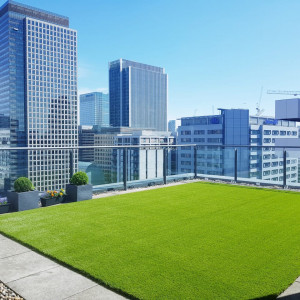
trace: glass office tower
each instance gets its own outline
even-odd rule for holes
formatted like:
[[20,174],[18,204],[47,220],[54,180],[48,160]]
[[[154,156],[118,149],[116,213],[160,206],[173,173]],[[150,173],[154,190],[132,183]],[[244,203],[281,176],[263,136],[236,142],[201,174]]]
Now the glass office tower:
[[97,125],[101,127],[109,127],[109,95],[99,92],[94,92],[92,93],[84,94],[80,95],[80,125],[85,125],[92,126]]
[[[9,146],[16,147],[26,146],[32,148],[38,148],[72,146],[78,146],[77,119],[77,32],[69,28],[69,18],[38,9],[9,0],[0,9],[0,112],[5,117],[9,117],[10,121],[15,126],[10,126],[9,139]],[[31,150],[27,152],[10,152],[10,177],[6,179],[6,188],[19,176],[28,176],[38,190],[57,189],[64,186],[69,180],[69,150]],[[77,170],[77,152],[74,156],[74,170]]]
[[167,131],[167,106],[168,84],[168,77],[163,68],[157,67],[122,59],[109,63],[109,82],[110,116],[110,125],[114,127],[127,127],[149,129],[161,131]]

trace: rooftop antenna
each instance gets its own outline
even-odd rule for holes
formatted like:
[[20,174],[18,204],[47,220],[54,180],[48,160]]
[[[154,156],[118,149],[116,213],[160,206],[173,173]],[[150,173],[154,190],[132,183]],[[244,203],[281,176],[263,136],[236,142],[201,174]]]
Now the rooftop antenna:
[[260,95],[259,100],[256,104],[256,116],[260,116],[264,111],[264,109],[261,109],[261,105],[263,90],[263,86],[262,86],[260,91]]

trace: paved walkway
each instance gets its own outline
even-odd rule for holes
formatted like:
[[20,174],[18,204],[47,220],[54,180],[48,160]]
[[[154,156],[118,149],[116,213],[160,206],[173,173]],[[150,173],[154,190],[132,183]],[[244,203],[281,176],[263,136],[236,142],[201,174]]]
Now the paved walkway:
[[299,300],[300,298],[300,277],[298,277],[293,284],[280,295],[276,298],[278,299],[283,300]]
[[0,280],[27,300],[40,300],[67,299],[71,300],[80,299],[112,299],[120,300],[125,298],[101,286],[87,278],[58,264],[47,258],[27,248],[12,240],[7,238],[0,234]]

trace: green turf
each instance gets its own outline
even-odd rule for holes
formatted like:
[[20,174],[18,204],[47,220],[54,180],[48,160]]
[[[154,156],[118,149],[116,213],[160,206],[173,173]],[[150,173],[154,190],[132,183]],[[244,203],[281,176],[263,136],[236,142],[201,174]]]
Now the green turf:
[[214,299],[218,298],[245,299],[277,295],[291,284],[300,274],[300,194],[217,184],[193,183],[183,185],[63,205],[0,216],[0,231],[95,278],[111,287],[141,299]]

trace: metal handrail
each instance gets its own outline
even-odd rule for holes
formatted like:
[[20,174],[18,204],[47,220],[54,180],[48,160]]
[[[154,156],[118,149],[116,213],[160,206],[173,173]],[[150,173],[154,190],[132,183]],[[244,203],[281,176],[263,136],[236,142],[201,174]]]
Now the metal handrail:
[[163,149],[164,148],[168,148],[191,147],[211,147],[234,148],[265,148],[288,149],[300,149],[300,147],[296,146],[285,146],[263,145],[229,145],[209,144],[182,144],[178,145],[115,145],[107,146],[103,145],[95,146],[74,146],[52,147],[0,147],[0,151],[3,150],[13,151],[14,150],[29,150],[33,151],[52,150],[66,150],[89,149],[99,149],[104,148],[102,149],[125,148],[148,148],[150,147],[155,148],[159,147]]

